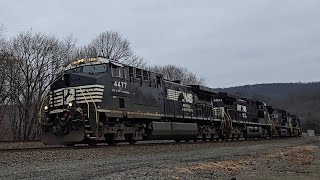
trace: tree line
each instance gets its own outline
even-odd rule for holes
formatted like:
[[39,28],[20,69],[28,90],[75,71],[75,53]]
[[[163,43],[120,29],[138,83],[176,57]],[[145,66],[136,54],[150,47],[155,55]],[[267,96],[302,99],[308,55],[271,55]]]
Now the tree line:
[[203,84],[204,80],[200,78],[186,68],[174,65],[159,65],[149,66],[145,60],[134,52],[128,39],[124,38],[119,32],[111,31],[107,31],[100,34],[94,38],[86,45],[78,47],[76,39],[71,36],[62,39],[42,33],[30,31],[22,32],[10,38],[5,36],[5,28],[2,24],[0,27],[0,113],[0,139],[25,140],[38,138],[41,133],[39,118],[39,111],[41,104],[45,97],[50,85],[56,77],[62,74],[65,66],[72,61],[77,59],[101,56],[117,61],[134,66],[148,69],[155,72],[163,74],[166,79],[171,80],[180,80],[186,84]]

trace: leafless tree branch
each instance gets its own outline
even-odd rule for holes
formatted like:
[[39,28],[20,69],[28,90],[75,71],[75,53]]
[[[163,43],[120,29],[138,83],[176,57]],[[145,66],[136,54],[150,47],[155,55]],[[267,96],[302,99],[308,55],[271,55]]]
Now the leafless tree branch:
[[95,57],[99,56],[104,57],[117,61],[123,62],[133,66],[140,67],[145,66],[145,62],[144,62],[143,58],[140,57],[134,54],[133,50],[131,48],[130,43],[127,39],[122,37],[120,33],[113,31],[107,31],[103,33],[102,33],[92,40],[89,44],[78,49],[77,54],[77,58]]
[[6,63],[10,65],[9,72],[7,73],[8,82],[10,82],[10,86],[12,93],[10,100],[10,102],[16,109],[11,111],[11,127],[16,139],[22,140],[25,139],[31,139],[39,135],[38,112],[40,105],[49,86],[56,76],[62,72],[64,63],[72,58],[73,52],[75,49],[75,43],[71,37],[66,38],[65,41],[60,41],[56,38],[39,33],[25,32],[17,35],[8,42],[8,47],[6,50],[6,54],[10,55]]
[[183,84],[194,84],[203,85],[204,83],[204,79],[195,75],[195,74],[191,72],[187,69],[186,68],[174,65],[154,65],[156,66],[149,67],[151,71],[153,71],[164,75],[164,78],[170,81],[176,80],[180,80]]

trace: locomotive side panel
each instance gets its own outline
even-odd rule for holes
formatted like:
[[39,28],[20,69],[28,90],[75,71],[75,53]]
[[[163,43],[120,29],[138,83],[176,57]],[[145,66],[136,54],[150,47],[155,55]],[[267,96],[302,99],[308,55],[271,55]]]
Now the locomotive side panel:
[[197,117],[193,112],[195,112],[194,95],[190,87],[180,84],[172,82],[166,81],[164,83],[164,96],[163,98],[165,103],[164,106],[165,112],[164,114],[165,118],[174,118],[173,121],[182,121],[187,122]]
[[130,74],[129,67],[119,66],[111,64],[110,67],[111,71],[108,75],[108,79],[99,79],[99,83],[104,83],[106,86],[106,92],[104,96],[104,101],[105,105],[103,109],[106,109],[107,117],[130,118],[142,118],[159,119],[161,111],[161,100],[162,88],[161,84],[155,84],[154,76],[150,76],[149,72],[142,70],[138,71],[142,73],[147,72],[147,76],[138,75],[135,73]]

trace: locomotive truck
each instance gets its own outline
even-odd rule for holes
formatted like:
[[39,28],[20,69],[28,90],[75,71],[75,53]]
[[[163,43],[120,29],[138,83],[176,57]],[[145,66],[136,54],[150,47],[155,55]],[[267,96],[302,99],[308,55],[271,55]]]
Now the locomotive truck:
[[44,113],[42,120],[42,140],[44,144],[52,144],[73,145],[81,143],[93,144],[102,143],[114,144],[118,142],[126,142],[133,143],[143,140],[165,140],[186,141],[252,138],[258,138],[292,136],[297,136],[301,135],[300,121],[297,117],[283,110],[271,107],[262,102],[256,100],[245,98],[222,92],[218,92],[211,88],[200,85],[184,85],[178,81],[167,81],[163,75],[139,68],[127,65],[102,57],[79,59],[69,64],[64,70],[63,74],[52,83],[49,90],[47,104],[43,105]]

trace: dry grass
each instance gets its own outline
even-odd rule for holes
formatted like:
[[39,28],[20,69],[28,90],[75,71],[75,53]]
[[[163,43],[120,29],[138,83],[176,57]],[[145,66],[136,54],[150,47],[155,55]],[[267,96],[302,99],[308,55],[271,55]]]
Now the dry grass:
[[314,153],[318,150],[318,146],[296,146],[298,147],[293,147],[280,151],[273,153],[265,154],[255,157],[250,157],[246,159],[238,160],[229,160],[217,162],[213,162],[195,163],[188,167],[179,167],[175,168],[175,172],[186,174],[191,174],[195,171],[199,170],[212,172],[217,171],[221,171],[227,173],[231,175],[235,175],[246,170],[251,169],[255,169],[260,166],[261,167],[267,167],[267,161],[272,160],[276,160],[282,163],[280,164],[294,165],[292,164],[299,165],[303,165],[310,164],[315,158]]
[[260,157],[264,158],[268,158],[270,159],[275,158],[284,160],[291,164],[297,164],[301,165],[310,164],[315,158],[314,153],[319,149],[315,146],[314,146],[308,145],[310,146],[301,146],[293,147],[283,151],[279,151],[276,153],[263,155]]
[[223,171],[228,173],[234,175],[247,168],[248,167],[258,164],[257,163],[255,160],[251,159],[249,160],[232,160],[217,162],[208,162],[193,164],[192,166],[188,167],[178,167],[174,170],[179,173],[190,173],[190,174],[197,170],[208,171],[212,172],[215,171]]

